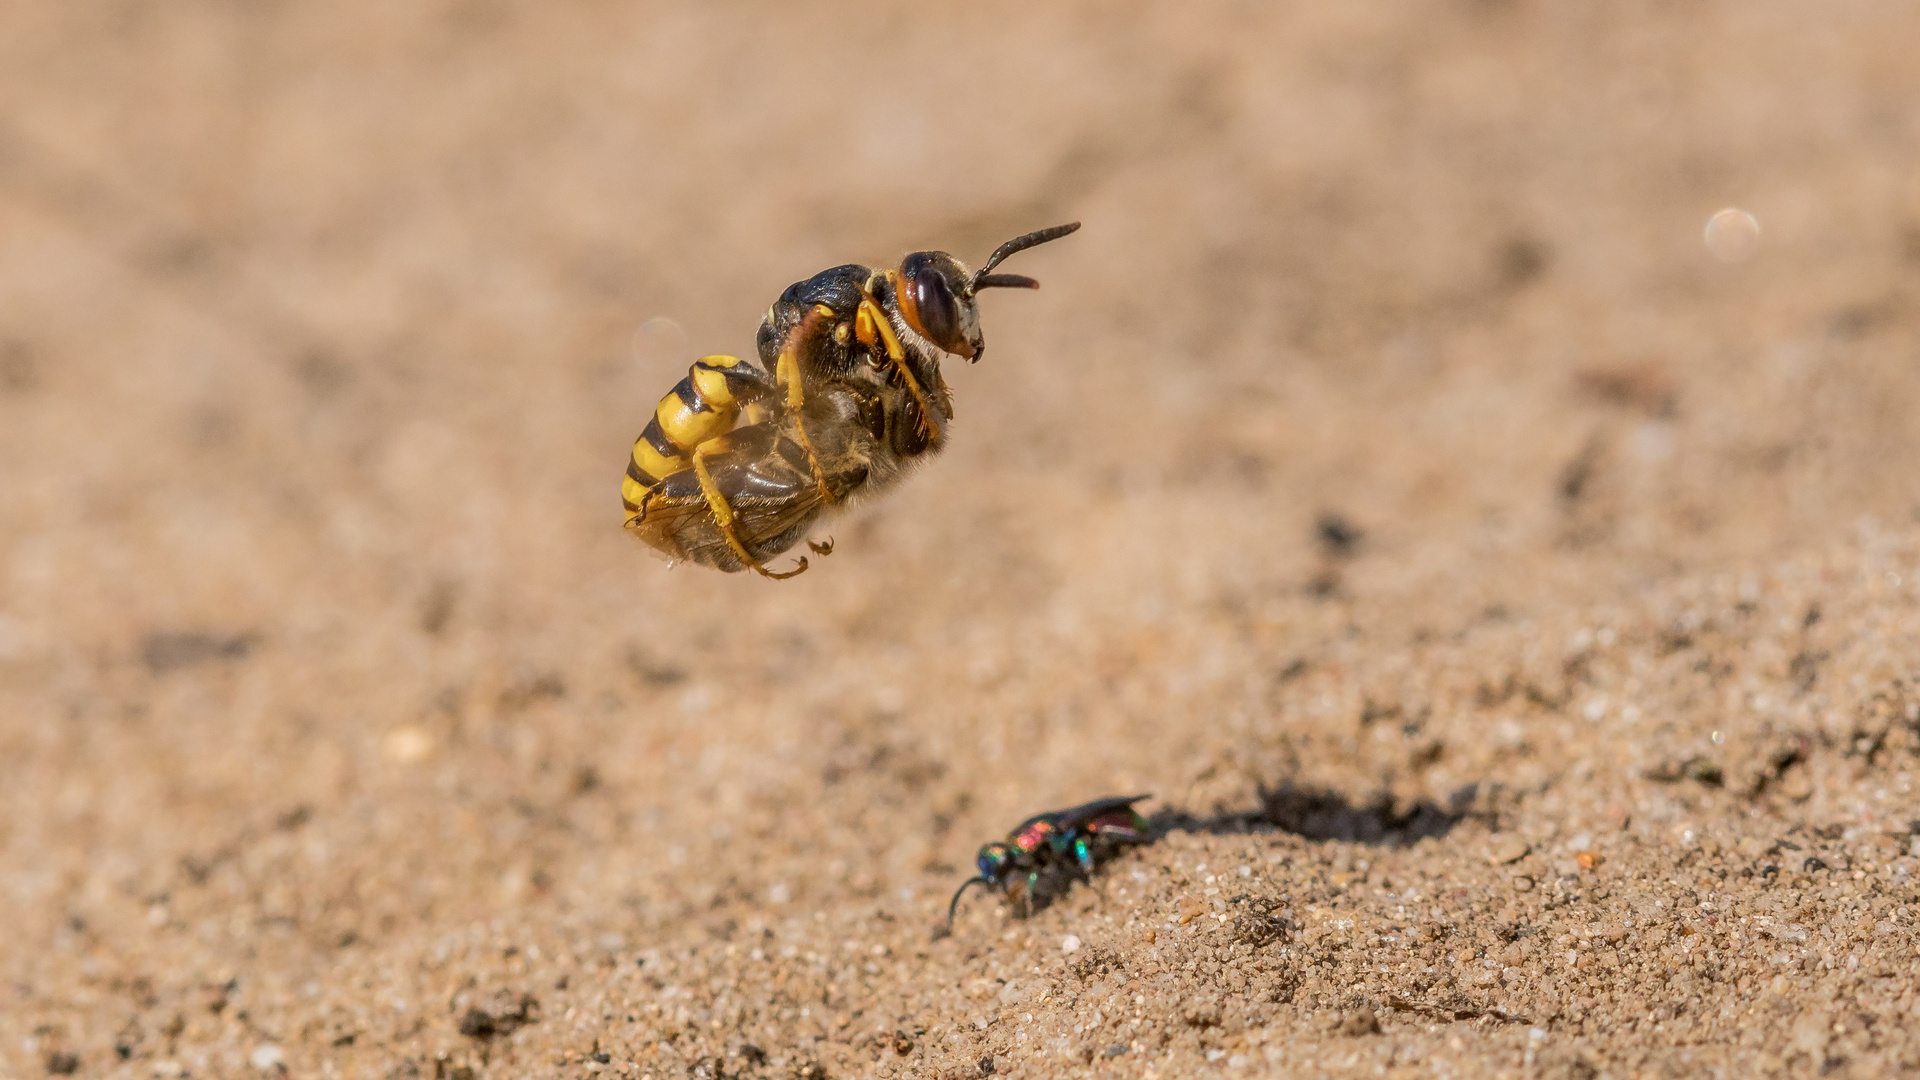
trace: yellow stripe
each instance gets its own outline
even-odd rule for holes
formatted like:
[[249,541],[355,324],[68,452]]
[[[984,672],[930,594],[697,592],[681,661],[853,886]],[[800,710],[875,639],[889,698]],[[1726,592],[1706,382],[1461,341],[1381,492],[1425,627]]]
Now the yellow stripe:
[[716,412],[696,412],[684,404],[676,394],[669,393],[657,406],[656,417],[662,431],[676,446],[687,449],[697,446],[708,433],[711,421],[721,418]]
[[624,476],[622,484],[622,495],[624,502],[638,508],[642,503],[649,489],[629,476]]
[[[644,439],[636,440],[632,456],[634,463],[644,472],[657,478],[663,478],[684,468],[686,463],[685,459],[677,457],[669,458],[662,455],[649,443]],[[632,483],[632,479],[628,477],[625,482]]]
[[692,380],[697,394],[714,410],[729,410],[737,404],[731,391],[727,378],[722,372],[696,365],[692,372]]
[[684,408],[675,398],[671,414],[665,401],[658,413],[663,431],[678,446],[691,449],[731,429],[736,410],[732,408],[699,412]]
[[707,409],[698,412],[682,400],[677,392],[670,392],[662,398],[656,409],[656,418],[663,434],[678,447],[687,450],[731,429],[738,410],[738,404],[723,375],[706,367],[728,368],[739,364],[737,358],[721,355],[704,357],[690,368],[689,378],[695,395]]

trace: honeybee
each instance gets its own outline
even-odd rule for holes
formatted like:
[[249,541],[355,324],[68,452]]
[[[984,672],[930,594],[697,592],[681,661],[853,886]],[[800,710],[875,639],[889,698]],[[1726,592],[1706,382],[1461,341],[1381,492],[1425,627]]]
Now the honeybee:
[[[731,573],[749,568],[767,578],[788,579],[808,569],[804,554],[790,570],[774,572],[765,563],[794,546],[825,512],[885,489],[944,445],[954,405],[939,362],[948,353],[978,363],[986,347],[978,325],[977,294],[986,288],[1038,288],[1034,278],[991,271],[1014,253],[1066,236],[1079,228],[1078,222],[1028,233],[1000,245],[976,273],[941,250],[909,253],[894,270],[847,264],[789,286],[767,312],[756,337],[760,366],[726,355],[703,356],[665,397],[634,446],[622,485],[626,529],[673,562],[687,560]],[[806,541],[815,554],[829,554],[832,544]]]

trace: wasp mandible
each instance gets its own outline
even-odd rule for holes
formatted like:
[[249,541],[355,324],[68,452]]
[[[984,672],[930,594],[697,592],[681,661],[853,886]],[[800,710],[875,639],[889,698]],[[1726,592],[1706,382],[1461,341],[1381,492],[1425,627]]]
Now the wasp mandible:
[[[1008,256],[1077,231],[1073,223],[1029,233],[1002,244],[976,273],[942,250],[909,253],[894,270],[843,264],[788,287],[767,312],[756,337],[760,366],[723,354],[701,358],[661,402],[633,448],[622,487],[626,529],[672,561],[688,560],[729,572],[750,568],[768,578],[787,579],[808,569],[805,555],[790,570],[772,572],[765,562],[793,547],[825,511],[883,490],[943,446],[954,405],[939,362],[948,353],[977,363],[986,348],[978,323],[977,295],[987,288],[1038,288],[1033,278],[992,272]],[[828,554],[832,544],[807,541],[814,553]]]
[[1028,911],[1032,910],[1035,887],[1042,873],[1052,868],[1074,866],[1090,878],[1094,868],[1093,845],[1100,838],[1135,842],[1147,839],[1147,823],[1132,805],[1153,796],[1138,795],[1127,797],[1108,797],[1064,810],[1038,814],[1018,824],[1005,841],[990,842],[980,848],[975,859],[979,874],[963,883],[951,899],[946,924],[950,931],[960,898],[971,885],[983,884],[1004,889],[1015,873],[1025,873]]

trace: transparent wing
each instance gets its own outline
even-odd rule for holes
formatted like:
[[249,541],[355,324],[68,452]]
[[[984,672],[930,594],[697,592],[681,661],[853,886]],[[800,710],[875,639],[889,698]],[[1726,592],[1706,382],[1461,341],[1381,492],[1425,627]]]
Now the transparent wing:
[[[727,449],[705,459],[716,488],[725,497],[735,517],[735,537],[762,564],[796,545],[827,504],[809,470],[790,461],[777,426],[767,423],[738,429],[727,437]],[[695,471],[689,467],[662,479],[649,492],[644,509],[629,527],[639,538],[672,559],[684,559],[730,572],[746,568],[717,523]],[[830,475],[828,483],[838,489],[841,485]]]

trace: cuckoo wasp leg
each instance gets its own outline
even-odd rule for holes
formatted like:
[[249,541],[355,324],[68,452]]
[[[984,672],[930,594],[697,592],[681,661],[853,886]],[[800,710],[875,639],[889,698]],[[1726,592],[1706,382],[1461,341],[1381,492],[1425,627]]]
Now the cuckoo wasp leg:
[[741,544],[735,529],[735,516],[729,503],[717,486],[705,462],[705,458],[721,443],[717,440],[696,446],[692,453],[692,467],[717,525],[734,554],[745,564],[764,577],[777,580],[784,580],[798,575],[808,568],[808,560],[802,555],[794,569],[783,572],[771,572]]
[[1073,850],[1080,867],[1090,882],[1094,868],[1094,863],[1091,852],[1090,838],[1086,836],[1079,836],[1074,839]]

